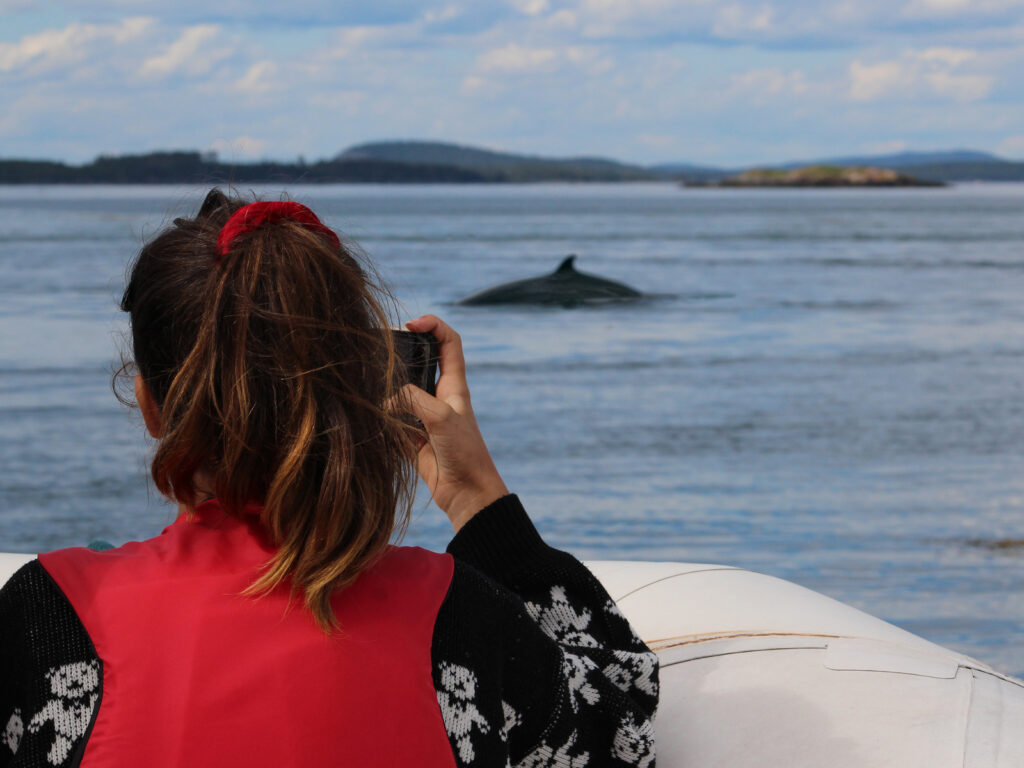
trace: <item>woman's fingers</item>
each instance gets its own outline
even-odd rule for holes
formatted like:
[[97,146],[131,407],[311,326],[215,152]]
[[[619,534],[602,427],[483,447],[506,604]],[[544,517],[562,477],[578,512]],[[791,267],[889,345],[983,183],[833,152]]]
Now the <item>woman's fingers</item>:
[[426,315],[406,323],[406,327],[411,331],[431,333],[439,342],[439,358],[440,376],[437,386],[439,396],[455,395],[469,400],[469,395],[461,337],[452,328],[439,318],[433,315]]
[[402,390],[402,394],[407,400],[414,414],[424,426],[428,433],[442,424],[455,413],[454,409],[446,403],[413,384],[406,384]]

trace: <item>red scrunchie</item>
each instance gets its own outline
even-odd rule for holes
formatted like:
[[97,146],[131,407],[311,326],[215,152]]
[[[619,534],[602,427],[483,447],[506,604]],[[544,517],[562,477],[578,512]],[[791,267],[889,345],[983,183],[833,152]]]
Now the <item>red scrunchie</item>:
[[264,224],[284,220],[296,221],[311,231],[324,235],[335,248],[340,248],[340,242],[336,234],[322,223],[310,209],[302,204],[290,201],[283,202],[256,202],[245,205],[236,211],[225,224],[218,237],[217,246],[217,254],[218,260],[229,252],[236,237],[252,232]]

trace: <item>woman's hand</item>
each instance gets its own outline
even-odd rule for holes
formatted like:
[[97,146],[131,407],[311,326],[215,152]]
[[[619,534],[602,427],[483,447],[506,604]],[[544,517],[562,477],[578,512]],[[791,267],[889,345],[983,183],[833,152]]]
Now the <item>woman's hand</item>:
[[406,385],[403,391],[427,433],[427,442],[420,448],[417,458],[417,471],[429,488],[435,502],[447,515],[456,532],[480,510],[508,493],[485,444],[473,413],[466,377],[461,338],[453,329],[433,315],[426,315],[405,324],[410,331],[431,333],[438,340],[440,376],[436,388],[436,397],[413,385]]

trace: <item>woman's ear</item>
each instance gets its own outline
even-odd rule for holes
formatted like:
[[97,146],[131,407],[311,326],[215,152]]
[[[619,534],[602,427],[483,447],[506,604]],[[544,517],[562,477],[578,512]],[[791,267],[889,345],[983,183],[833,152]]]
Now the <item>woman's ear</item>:
[[160,438],[162,434],[160,410],[141,374],[136,374],[134,378],[134,387],[135,397],[148,432],[154,438]]

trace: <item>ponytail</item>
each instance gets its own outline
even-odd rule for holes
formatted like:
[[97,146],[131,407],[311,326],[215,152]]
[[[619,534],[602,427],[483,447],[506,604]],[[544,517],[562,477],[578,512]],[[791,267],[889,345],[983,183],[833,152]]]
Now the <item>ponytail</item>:
[[278,549],[248,594],[265,594],[286,585],[293,595],[300,594],[325,632],[337,625],[330,598],[382,554],[395,532],[404,533],[415,489],[415,474],[410,459],[414,429],[389,412],[388,403],[398,393],[397,361],[390,329],[393,300],[369,267],[360,266],[353,249],[340,244],[332,232],[288,217],[239,231],[226,246],[217,242],[229,219],[244,203],[213,190],[194,219],[178,219],[142,249],[132,269],[121,307],[130,314],[134,361],[161,410],[162,433],[152,464],[152,479],[163,494],[192,508],[197,502],[196,478],[204,477],[228,515],[245,518],[254,503],[263,505],[258,520]]

